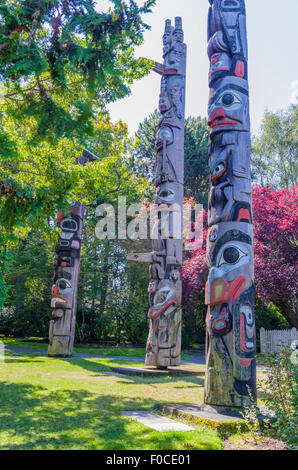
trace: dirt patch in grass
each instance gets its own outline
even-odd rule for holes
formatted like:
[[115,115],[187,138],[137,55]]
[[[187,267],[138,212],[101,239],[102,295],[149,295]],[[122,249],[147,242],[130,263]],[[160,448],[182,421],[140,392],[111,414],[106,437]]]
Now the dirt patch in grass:
[[279,440],[269,437],[260,436],[260,438],[255,440],[251,435],[238,435],[232,437],[224,442],[223,450],[255,450],[259,451],[264,450],[270,450],[274,451],[275,450],[279,451],[281,450],[285,450],[285,443]]

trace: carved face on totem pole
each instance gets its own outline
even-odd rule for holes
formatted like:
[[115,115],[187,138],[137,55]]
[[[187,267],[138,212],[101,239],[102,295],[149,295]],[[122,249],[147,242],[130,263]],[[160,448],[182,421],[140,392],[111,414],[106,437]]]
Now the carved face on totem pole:
[[[52,294],[51,307],[55,309],[71,309],[73,306],[73,296],[72,273],[75,261],[80,255],[81,242],[80,235],[81,226],[82,222],[79,216],[83,210],[81,204],[74,203],[70,208],[71,213],[67,216],[61,212],[56,220],[61,232],[56,250],[57,252],[54,263],[56,269],[55,273],[54,284],[52,288]],[[53,318],[57,318],[55,310],[53,313]]]
[[[56,247],[56,255],[54,261],[55,272],[54,283],[52,287],[52,294],[51,307],[53,308],[52,315],[53,320],[50,321],[49,338],[50,341],[48,353],[51,356],[71,356],[73,348],[75,329],[76,310],[80,260],[80,256],[82,232],[84,213],[84,204],[77,201],[71,201],[66,214],[60,212],[57,219],[57,224],[61,230],[58,243]],[[81,156],[75,159],[74,164],[84,166],[89,162],[93,162],[99,159],[88,150],[84,150]]]
[[208,111],[208,122],[211,140],[209,155],[209,162],[211,185],[208,204],[208,234],[207,257],[210,270],[205,292],[208,307],[207,322],[207,375],[205,391],[205,400],[208,404],[231,406],[243,406],[249,403],[249,389],[255,397],[255,334],[253,273],[253,241],[251,197],[249,92],[247,78],[247,50],[245,9],[244,0],[210,0],[210,6],[208,25],[208,54],[210,61],[209,81],[210,93]]
[[228,303],[231,307],[242,292],[250,286],[250,280],[252,273],[248,270],[249,278],[248,280],[243,273],[245,271],[250,268],[250,262],[253,257],[252,241],[251,236],[243,231],[234,229],[223,232],[228,224],[215,225],[209,232],[208,251],[208,262],[210,269],[208,281],[206,288],[206,304],[212,306]]
[[219,80],[210,91],[210,96],[208,110],[208,124],[211,130],[211,135],[212,135],[218,132],[228,131],[237,132],[243,131],[247,132],[249,128],[249,103],[247,86],[248,85],[241,80],[234,78],[224,78]]
[[[182,289],[181,282],[177,282],[177,279],[173,280],[164,279],[156,286],[156,290],[152,299],[152,304],[149,309],[148,316],[151,319],[155,319],[159,318],[162,314],[166,317],[176,310],[176,308],[180,306],[181,301]],[[151,288],[152,286],[151,282],[150,284]]]
[[[161,367],[180,364],[181,334],[181,309],[182,287],[181,277],[182,257],[182,241],[181,230],[182,224],[179,225],[180,239],[175,239],[174,233],[177,222],[176,215],[178,205],[182,217],[183,193],[183,178],[184,124],[186,47],[183,43],[183,34],[181,18],[176,18],[174,27],[167,21],[163,39],[164,51],[164,61],[163,72],[159,105],[161,116],[158,127],[156,143],[156,196],[155,203],[160,216],[155,227],[159,235],[153,240],[153,253],[149,272],[151,279],[148,290],[150,307],[148,313],[150,321],[150,329],[147,345],[146,364]],[[162,230],[162,224],[168,224],[166,229]]]

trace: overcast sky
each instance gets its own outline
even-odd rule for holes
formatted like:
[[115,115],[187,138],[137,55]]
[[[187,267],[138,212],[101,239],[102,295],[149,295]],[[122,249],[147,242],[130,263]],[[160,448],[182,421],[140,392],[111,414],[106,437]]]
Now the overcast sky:
[[[249,50],[249,73],[251,104],[251,119],[253,131],[257,131],[260,125],[265,108],[273,111],[283,108],[287,108],[297,98],[298,92],[297,28],[298,0],[246,0]],[[162,62],[162,38],[164,27],[164,23],[167,18],[174,20],[175,16],[182,16],[186,40],[188,50],[186,116],[206,116],[208,93],[208,85],[207,80],[209,64],[206,52],[207,34],[207,16],[209,5],[208,0],[158,0],[151,14],[145,15],[144,19],[151,27],[151,31],[145,32],[143,45],[136,50],[136,55],[150,58]],[[160,78],[157,74],[153,73],[138,81],[131,87],[132,91],[130,96],[109,106],[110,113],[113,121],[121,120],[127,123],[131,134],[135,132],[139,124],[157,108],[160,85]],[[107,0],[98,0],[98,9],[107,4]]]

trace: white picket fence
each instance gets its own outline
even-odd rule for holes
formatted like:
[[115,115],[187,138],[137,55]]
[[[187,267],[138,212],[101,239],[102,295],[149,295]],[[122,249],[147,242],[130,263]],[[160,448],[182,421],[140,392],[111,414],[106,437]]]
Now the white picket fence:
[[277,352],[280,347],[290,347],[293,341],[298,341],[298,332],[296,328],[292,328],[291,330],[266,330],[262,327],[260,330],[260,345],[262,353],[272,353]]

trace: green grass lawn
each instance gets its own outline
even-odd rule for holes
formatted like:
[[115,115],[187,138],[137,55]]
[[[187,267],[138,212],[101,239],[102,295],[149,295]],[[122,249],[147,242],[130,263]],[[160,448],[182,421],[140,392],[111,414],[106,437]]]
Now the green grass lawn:
[[[84,353],[101,355],[114,356],[139,357],[145,357],[145,348],[129,347],[96,347],[89,345],[74,346],[74,353]],[[28,348],[35,350],[41,350],[47,352],[48,344],[49,343],[37,341],[39,342],[28,341],[24,339],[20,338],[0,338],[3,343],[7,345],[19,347]],[[182,359],[189,359],[192,357],[190,355],[181,353]]]
[[[40,357],[36,350],[46,351],[47,344],[0,338],[6,344],[28,348],[32,346],[32,353],[17,353],[6,351],[4,363],[0,363],[0,450],[9,449],[15,450],[20,449],[61,449],[150,450],[220,450],[225,444],[216,432],[204,426],[196,426],[195,432],[157,432],[122,415],[121,411],[138,410],[152,411],[153,405],[158,402],[203,402],[204,366],[191,365],[186,367],[202,373],[197,376],[153,377],[119,377],[105,374],[114,366],[140,367],[140,361],[129,360],[128,356],[140,356],[140,348],[97,348],[91,351],[100,354],[107,354],[106,358],[75,358],[65,359]],[[126,353],[127,359],[112,359],[109,355],[121,356],[123,349]],[[258,382],[263,381],[262,374],[258,374]],[[229,442],[229,447],[234,446],[233,441]],[[84,347],[76,351],[87,351]],[[262,393],[258,398],[262,402]]]
[[112,359],[92,359],[88,358],[56,359],[24,354],[19,359],[7,354],[4,363],[0,365],[0,449],[79,449],[136,450],[140,449],[157,450],[220,449],[223,443],[216,433],[206,428],[198,428],[193,432],[156,432],[122,415],[120,411],[135,410],[151,410],[155,402],[198,402],[203,400],[203,376],[175,377],[158,377],[152,378],[107,376],[102,373],[108,371],[112,365],[141,366],[138,361],[116,361]]

